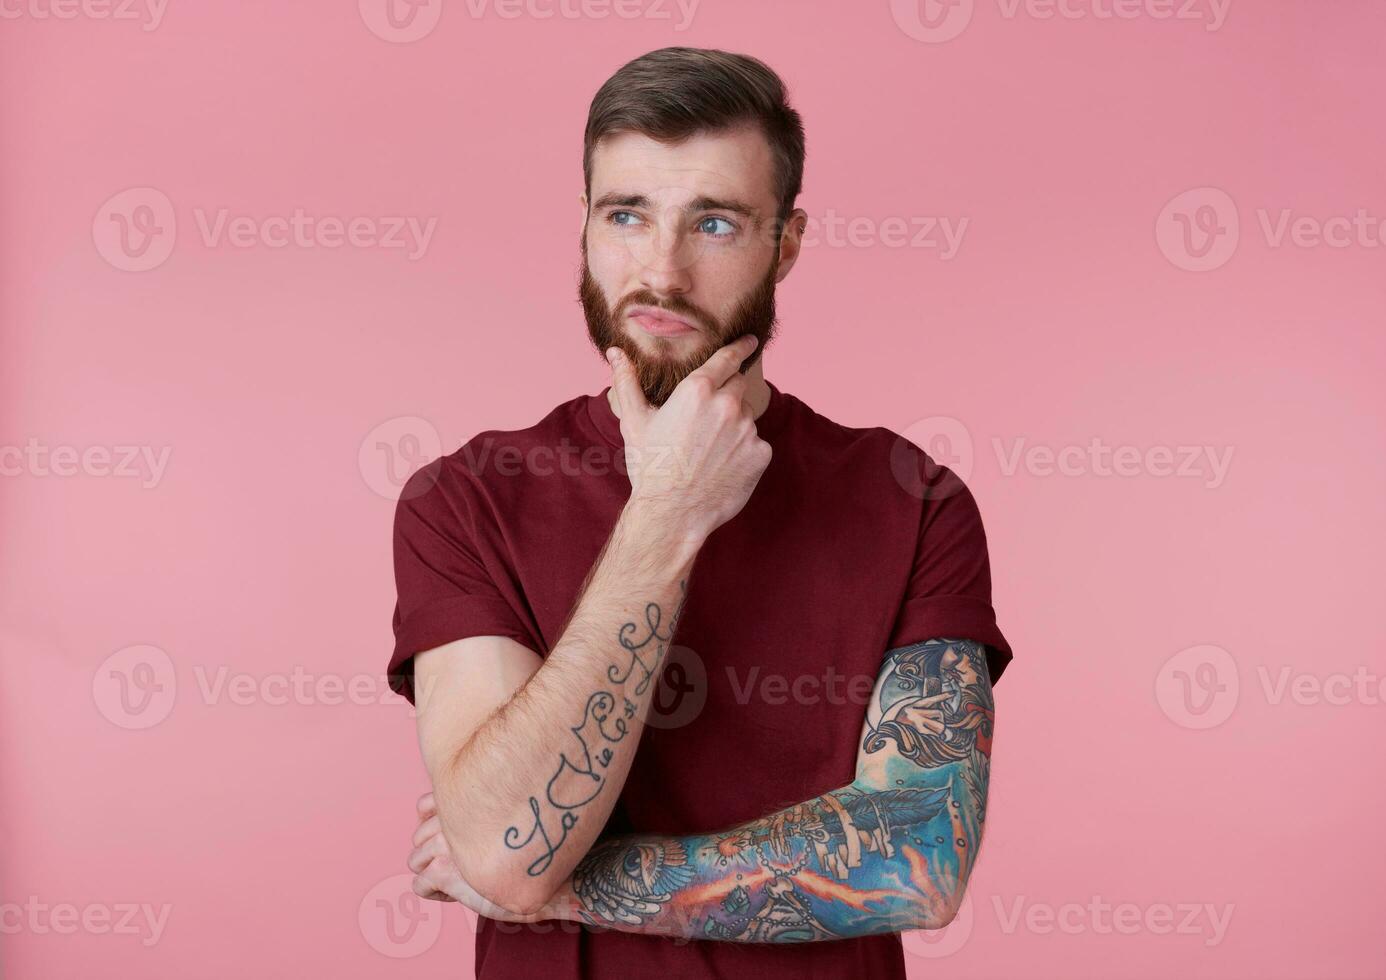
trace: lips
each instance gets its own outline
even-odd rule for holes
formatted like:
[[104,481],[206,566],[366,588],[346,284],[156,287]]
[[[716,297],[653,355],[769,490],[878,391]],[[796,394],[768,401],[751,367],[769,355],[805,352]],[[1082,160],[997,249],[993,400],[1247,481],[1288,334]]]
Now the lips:
[[671,315],[659,313],[647,308],[630,313],[630,318],[642,328],[646,333],[656,336],[677,336],[696,332],[696,328],[686,321]]

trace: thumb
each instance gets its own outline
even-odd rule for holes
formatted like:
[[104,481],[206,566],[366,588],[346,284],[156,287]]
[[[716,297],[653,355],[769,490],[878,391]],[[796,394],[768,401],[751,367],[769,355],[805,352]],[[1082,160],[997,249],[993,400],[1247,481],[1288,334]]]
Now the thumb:
[[627,356],[617,348],[608,349],[607,358],[613,368],[612,387],[621,408],[621,421],[634,427],[634,431],[640,431],[648,417],[655,411],[646,399],[637,377],[635,369]]

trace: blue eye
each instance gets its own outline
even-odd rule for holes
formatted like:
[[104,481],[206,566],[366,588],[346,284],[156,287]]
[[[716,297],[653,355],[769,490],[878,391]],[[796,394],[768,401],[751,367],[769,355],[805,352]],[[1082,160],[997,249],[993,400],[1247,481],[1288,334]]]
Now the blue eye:
[[[699,228],[713,237],[729,237],[734,234],[736,230],[736,226],[726,219],[719,217],[708,217],[699,222]],[[719,231],[714,228],[708,227],[709,223],[719,223],[726,229]]]
[[[639,221],[638,216],[631,212],[627,211],[614,211],[609,214],[608,219],[611,223],[621,227],[629,227]],[[624,218],[631,219],[628,221],[622,219]]]

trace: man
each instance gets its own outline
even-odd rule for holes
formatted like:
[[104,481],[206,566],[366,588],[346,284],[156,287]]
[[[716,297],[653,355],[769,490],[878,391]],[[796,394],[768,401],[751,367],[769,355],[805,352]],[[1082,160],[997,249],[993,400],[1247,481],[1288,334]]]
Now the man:
[[803,129],[778,77],[759,60],[718,51],[669,48],[637,58],[610,78],[593,99],[585,137],[581,299],[592,341],[611,363],[611,387],[561,404],[530,429],[483,433],[413,476],[398,504],[394,536],[398,591],[391,682],[417,704],[421,748],[434,791],[423,798],[410,863],[419,895],[460,901],[481,912],[476,973],[482,978],[903,977],[900,930],[944,927],[955,914],[983,835],[993,724],[992,684],[1012,655],[993,615],[986,539],[973,497],[956,477],[888,430],[840,427],[764,380],[762,355],[775,325],[774,290],[796,264],[807,213],[795,207],[804,159]]

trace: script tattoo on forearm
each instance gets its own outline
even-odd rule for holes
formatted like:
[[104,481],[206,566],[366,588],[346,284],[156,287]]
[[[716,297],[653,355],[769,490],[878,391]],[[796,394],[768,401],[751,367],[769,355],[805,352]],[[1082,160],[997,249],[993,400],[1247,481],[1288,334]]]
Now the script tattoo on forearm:
[[571,728],[576,748],[561,750],[556,768],[546,784],[543,797],[531,796],[528,801],[532,820],[525,830],[513,825],[504,831],[504,844],[515,851],[534,845],[539,851],[526,870],[531,877],[543,875],[579,820],[581,808],[595,800],[607,783],[606,774],[614,755],[612,747],[622,742],[630,732],[630,722],[640,709],[634,698],[644,698],[666,658],[686,597],[686,580],[680,580],[680,601],[664,626],[664,609],[657,603],[646,603],[643,624],[628,621],[621,626],[616,639],[624,653],[605,670],[612,689],[600,688],[588,695],[581,721]]
[[963,640],[930,640],[888,653],[867,713],[858,777],[851,785],[719,834],[675,837],[636,835],[601,840],[574,870],[572,885],[584,920],[591,925],[691,938],[760,943],[828,940],[942,924],[956,907],[980,842],[985,812],[994,711],[983,645]]

